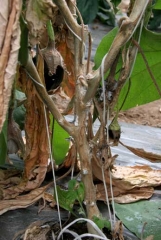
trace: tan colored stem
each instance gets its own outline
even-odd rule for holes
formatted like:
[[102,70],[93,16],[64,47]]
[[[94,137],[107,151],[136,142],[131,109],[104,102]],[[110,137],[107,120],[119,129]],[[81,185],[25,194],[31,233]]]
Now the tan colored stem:
[[65,0],[54,0],[55,4],[57,5],[65,20],[68,25],[72,30],[74,33],[80,37],[81,37],[81,26],[79,26],[79,25],[75,20],[69,9]]
[[[77,136],[75,140],[76,142],[77,150],[80,157],[81,168],[81,172],[82,180],[84,184],[85,188],[85,196],[84,203],[86,206],[87,214],[88,218],[92,220],[94,216],[100,217],[100,212],[97,206],[96,201],[96,190],[93,181],[92,165],[91,160],[92,154],[90,153],[89,142],[87,141],[87,137],[85,129],[86,113],[85,113],[82,108],[80,119],[79,117],[79,128],[77,132]],[[94,229],[91,225],[87,225],[89,233],[97,234],[96,233]]]

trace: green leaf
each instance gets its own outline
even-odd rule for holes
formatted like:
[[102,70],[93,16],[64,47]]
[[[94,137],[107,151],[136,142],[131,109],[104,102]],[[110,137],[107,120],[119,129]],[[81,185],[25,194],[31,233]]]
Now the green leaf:
[[61,164],[64,160],[67,153],[69,149],[69,141],[65,139],[69,138],[69,134],[55,121],[54,122],[53,130],[52,145],[52,155],[57,165]]
[[75,196],[72,195],[70,191],[62,189],[58,186],[57,187],[57,191],[59,203],[60,207],[61,207],[71,212],[75,201]]
[[95,64],[94,69],[97,69],[101,64],[102,60],[105,55],[109,50],[114,39],[118,30],[118,29],[116,26],[115,28],[111,30],[108,34],[103,37],[96,51],[96,53],[94,57],[94,62]]
[[5,163],[7,155],[7,119],[4,123],[2,130],[0,133],[0,164],[3,165]]
[[140,239],[143,226],[146,221],[147,223],[144,230],[143,237],[144,238],[145,238],[151,235],[154,235],[154,240],[160,240],[161,238],[161,200],[154,200],[152,201],[140,201],[135,203],[125,204],[119,204],[115,203],[115,206],[116,214],[118,217],[128,229],[132,232],[136,234],[136,236]]
[[73,179],[69,181],[68,186],[68,190],[61,189],[58,185],[57,188],[57,190],[59,202],[60,206],[65,209],[71,212],[72,212],[72,209],[75,202],[77,200],[82,202],[84,200],[84,196],[85,192],[83,183],[81,181],[80,183],[78,182],[74,179]]
[[156,2],[154,6],[154,9],[161,10],[161,1],[160,0],[156,0]]
[[24,66],[27,64],[28,56],[28,32],[27,25],[25,21],[22,16],[21,14],[20,19],[21,35],[20,43],[20,47],[19,54],[18,58],[21,64]]
[[77,0],[77,6],[82,16],[83,20],[85,24],[91,23],[95,18],[98,11],[98,0]]
[[73,179],[69,181],[68,186],[68,190],[72,192],[72,193],[75,197],[75,200],[79,200],[77,201],[82,202],[84,199],[84,195],[85,191],[83,182],[79,182],[74,179]]
[[[156,100],[160,98],[160,96],[150,76],[144,61],[140,53],[138,53],[136,61],[133,72],[131,78],[131,85],[126,102],[125,102],[123,107],[122,110],[124,110],[140,105]],[[154,33],[146,29],[144,29],[142,33],[140,45],[143,51],[148,62],[148,64],[155,78],[160,89],[161,89],[161,74],[160,70],[161,62],[161,34]],[[119,107],[120,107],[126,94],[128,87],[128,83],[126,83],[121,92],[119,99]]]
[[48,20],[47,23],[47,30],[49,38],[54,41],[55,37],[54,36],[54,32],[53,27],[51,21],[52,20]]
[[95,216],[94,215],[93,220],[98,227],[102,230],[104,228],[106,228],[110,230],[111,228],[111,226],[110,221],[109,221],[106,219],[102,217],[98,218],[100,217]]
[[68,184],[68,188],[69,190],[73,190],[76,186],[78,184],[77,180],[73,179],[71,180],[70,180]]

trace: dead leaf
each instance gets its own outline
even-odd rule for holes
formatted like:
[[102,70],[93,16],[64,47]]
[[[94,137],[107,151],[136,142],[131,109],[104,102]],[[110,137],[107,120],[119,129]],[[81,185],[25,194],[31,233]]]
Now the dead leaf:
[[68,154],[65,159],[63,163],[63,165],[65,168],[69,168],[72,164],[73,165],[73,167],[76,162],[77,156],[76,147],[74,143],[70,148],[68,152]]
[[[40,186],[44,179],[46,175],[48,163],[49,155],[49,149],[47,133],[45,115],[46,110],[47,121],[49,125],[49,113],[44,106],[38,95],[32,82],[22,68],[19,81],[19,85],[25,93],[27,97],[26,104],[25,102],[26,110],[25,126],[26,142],[26,149],[24,159],[25,165],[24,174],[21,180],[20,184],[2,190],[2,195],[4,199],[14,198],[25,191],[29,191],[36,188]],[[38,71],[40,76],[43,76],[43,71],[41,58],[38,62]]]
[[50,226],[46,224],[43,227],[43,225],[40,221],[36,221],[38,222],[35,222],[29,225],[24,234],[23,240],[33,240],[31,239],[37,240],[41,240],[46,239],[46,235],[50,230]]
[[161,170],[156,170],[151,168],[151,167],[144,165],[146,166],[141,166],[135,165],[137,166],[115,166],[115,172],[114,170],[112,174],[113,180],[113,184],[123,189],[131,189],[135,187],[155,187],[161,185]]
[[134,148],[130,146],[128,146],[119,141],[119,143],[128,149],[136,155],[149,161],[155,163],[161,162],[161,155],[150,152],[147,152],[143,149],[138,148]]
[[51,1],[53,0],[29,0],[28,2],[27,0],[26,13],[26,21],[27,21],[30,34],[29,39],[30,37],[30,44],[33,46],[35,46],[39,41],[44,32],[46,32],[46,23],[48,19],[52,19],[54,22],[54,18],[56,18],[56,13],[57,9],[56,5]]
[[0,201],[0,215],[1,215],[6,212],[10,210],[12,210],[20,208],[26,208],[34,203],[38,200],[43,197],[44,193],[46,190],[51,184],[49,184],[45,186],[31,191],[30,193],[24,195],[18,196],[15,199],[3,200]]
[[10,169],[4,170],[0,169],[0,182],[3,181],[7,180],[8,178],[16,176],[21,174],[22,172],[22,171],[15,169]]
[[[74,41],[72,36],[70,35],[69,30],[63,30],[62,29],[61,35],[62,33],[61,38],[58,38],[56,47],[62,56],[66,67],[66,72],[64,73],[64,77],[63,81],[61,85],[65,93],[71,98],[72,98],[75,92],[75,83],[74,58],[73,49],[74,45]],[[62,32],[64,31],[64,33]]]
[[[144,166],[120,166],[114,165],[114,169],[116,169],[112,171],[112,181],[113,185],[118,187],[120,189],[129,190],[134,188],[135,187],[152,187],[161,185],[161,170],[155,170],[146,165]],[[102,181],[103,181],[102,172],[101,168],[95,159],[94,157],[92,163],[92,168],[93,174],[96,178]],[[105,170],[107,171],[104,171],[105,179],[106,183],[110,185],[109,170]]]
[[26,240],[30,240],[34,239],[34,240],[38,239],[36,240],[41,240],[46,239],[46,235],[49,231],[50,230],[50,226],[42,221],[38,221],[31,223],[27,228],[18,232],[14,235],[13,240],[21,239]]
[[0,181],[0,186],[5,186],[5,188],[9,186],[10,185],[15,185],[19,184],[21,180],[20,177],[11,177],[3,181]]
[[114,228],[112,233],[113,239],[118,240],[124,240],[123,233],[123,225],[121,221],[117,221],[115,224]]
[[21,1],[17,0],[13,0],[11,5],[11,1],[5,1],[5,4],[1,4],[0,13],[0,23],[1,21],[0,28],[0,94],[1,92],[0,99],[0,131],[1,131],[3,124],[5,120],[9,102],[11,94],[12,85],[13,83],[17,65],[18,57],[18,53],[20,46],[20,33],[19,18],[21,10]]
[[65,110],[69,107],[68,106],[70,99],[67,95],[63,92],[62,87],[60,87],[56,89],[56,92],[55,90],[51,92],[48,92],[56,105],[59,109],[60,112],[64,115],[71,114]]
[[137,188],[134,188],[128,191],[126,191],[126,193],[122,195],[116,197],[115,200],[116,203],[129,203],[136,202],[140,200],[150,199],[152,196],[154,192],[154,188],[153,187],[139,188],[135,187]]
[[[47,120],[49,125],[49,112],[44,107],[44,105],[40,99],[31,80],[26,75],[26,79],[22,74],[23,79],[20,80],[24,82],[25,90],[24,90],[27,97],[26,104],[25,103],[26,109],[25,129],[26,135],[26,143],[25,164],[24,177],[29,180],[29,181],[26,187],[33,189],[37,183],[37,188],[42,182],[46,174],[48,164],[49,154],[49,150],[47,132],[45,118],[45,110],[46,112]],[[37,65],[38,72],[43,82],[43,61],[41,57],[38,60],[38,67]],[[33,181],[33,187],[31,186]]]
[[[112,188],[113,190],[113,194],[115,202],[120,203],[129,203],[138,201],[142,199],[148,199],[153,195],[154,191],[155,190],[151,187],[147,187],[143,188],[136,187],[130,190],[124,190],[118,187],[113,186]],[[103,183],[96,185],[96,194],[97,200],[104,201],[106,201],[106,199],[104,187]],[[112,200],[111,195],[110,187],[109,185],[107,186],[109,199]]]

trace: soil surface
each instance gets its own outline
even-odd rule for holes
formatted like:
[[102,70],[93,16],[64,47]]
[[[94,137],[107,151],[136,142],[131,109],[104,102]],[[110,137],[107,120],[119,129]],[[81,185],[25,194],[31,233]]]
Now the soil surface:
[[119,113],[119,120],[127,123],[131,123],[135,124],[146,125],[150,126],[157,127],[161,128],[161,99],[144,105],[138,106],[134,108],[128,109],[130,110],[123,111]]

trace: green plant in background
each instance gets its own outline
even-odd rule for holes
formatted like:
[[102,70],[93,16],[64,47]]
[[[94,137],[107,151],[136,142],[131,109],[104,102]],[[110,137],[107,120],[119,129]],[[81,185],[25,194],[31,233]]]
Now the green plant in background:
[[93,0],[89,1],[85,0],[77,0],[77,6],[81,14],[85,24],[88,24],[92,22],[95,18],[97,14],[99,5],[98,0]]
[[99,8],[97,13],[97,17],[101,22],[110,26],[115,26],[116,22],[115,21],[115,13],[113,8],[111,8],[111,6],[108,1],[104,0],[99,0]]
[[[86,0],[77,0],[77,4],[79,11],[80,11],[83,18],[85,24],[89,24],[90,23],[96,18],[98,18],[101,22],[110,26],[114,26],[116,25],[115,16],[118,10],[117,7],[120,2],[119,0],[113,0],[109,2],[110,1],[104,0],[94,0],[90,1]],[[147,26],[149,30],[159,30],[159,28],[161,28],[161,9],[159,0],[155,0],[154,2],[153,0],[153,11],[154,12],[150,13],[150,19]],[[111,5],[113,6],[111,9]]]
[[108,25],[113,26],[115,25],[115,18],[114,13],[109,4],[106,0],[90,0],[92,1],[84,0],[77,0],[77,5],[80,12],[83,18],[85,24],[89,24],[90,23],[97,17],[102,22]]

